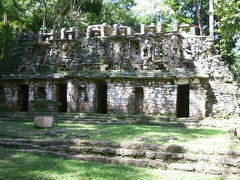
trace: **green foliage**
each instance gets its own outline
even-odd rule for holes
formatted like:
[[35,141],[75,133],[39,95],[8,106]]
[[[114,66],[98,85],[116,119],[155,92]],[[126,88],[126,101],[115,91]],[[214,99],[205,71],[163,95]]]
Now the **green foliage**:
[[165,0],[165,3],[168,4],[173,11],[173,15],[176,20],[180,23],[189,24],[192,26],[198,27],[198,18],[196,14],[196,8],[200,18],[200,19],[201,26],[207,35],[208,32],[208,17],[209,17],[208,13],[209,5],[208,3],[209,1],[196,0],[196,7],[195,5],[193,0],[178,0],[180,1],[172,0]]
[[[240,49],[239,44],[237,47],[236,44],[239,39],[240,41],[240,12],[238,7],[240,6],[240,1],[236,0],[228,0],[227,3],[223,0],[215,0],[216,8],[217,22],[217,28],[216,32],[218,35],[217,42],[217,46],[220,50],[220,52],[226,62],[232,65],[235,65],[235,68],[239,74],[240,73],[239,64],[239,57]],[[235,53],[238,52],[238,54]]]
[[131,9],[135,4],[134,0],[119,0],[115,1],[107,1],[103,4],[103,8],[101,12],[101,22],[104,23],[111,24],[115,24],[126,25],[131,27],[135,30],[137,30],[139,29],[139,25],[136,17],[131,10]]

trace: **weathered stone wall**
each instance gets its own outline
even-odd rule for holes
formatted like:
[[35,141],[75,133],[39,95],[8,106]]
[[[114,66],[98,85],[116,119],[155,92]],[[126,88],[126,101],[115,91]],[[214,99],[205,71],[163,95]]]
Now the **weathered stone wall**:
[[190,86],[189,109],[189,116],[193,118],[203,118],[205,117],[206,109],[206,91],[205,87],[202,87],[201,84],[191,84]]
[[[221,58],[221,56],[217,55],[217,51],[214,46],[212,38],[202,37],[188,37],[186,39],[191,46],[192,57],[194,57],[194,64],[197,70],[204,72],[209,75],[209,79],[207,83],[207,96],[205,110],[206,116],[223,117],[236,116],[240,116],[239,99],[240,89],[236,82],[234,84],[234,76],[224,63]],[[197,102],[200,103],[201,99]]]
[[18,110],[18,86],[17,86],[13,84],[6,84],[4,88],[5,98],[5,107],[10,110]]
[[177,85],[171,84],[170,83],[164,84],[164,82],[160,82],[154,81],[153,82],[149,82],[147,86],[145,87],[144,88],[144,113],[147,114],[151,114],[170,115],[175,115],[176,111]]
[[95,83],[90,81],[73,80],[69,80],[67,84],[67,111],[70,112],[79,112],[92,113],[96,111],[96,87]]
[[107,102],[108,106],[107,108],[109,113],[126,114],[130,114],[134,113],[134,86],[132,86],[130,81],[112,81],[108,83],[108,88],[107,95],[108,97]]
[[221,80],[217,79],[211,80],[209,80],[207,96],[206,109],[207,116],[218,117],[224,117],[226,118],[230,116],[235,116],[239,117],[240,112],[239,101],[239,96],[240,92],[239,91],[239,87],[230,83],[226,83]]

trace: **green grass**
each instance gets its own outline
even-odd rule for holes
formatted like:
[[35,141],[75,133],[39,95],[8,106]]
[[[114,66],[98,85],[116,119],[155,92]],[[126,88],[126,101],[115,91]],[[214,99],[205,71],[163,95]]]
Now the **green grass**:
[[34,155],[30,154],[22,153],[0,149],[0,180],[17,180],[21,179],[28,180],[83,180],[223,180],[228,178],[219,177],[215,176],[196,173],[185,172],[177,171],[166,171],[154,169],[144,168],[140,168],[123,165],[117,165],[105,164],[72,160],[68,160],[60,158],[55,158],[42,155]]
[[[197,128],[175,127],[152,126],[144,125],[106,125],[70,124],[59,124],[50,129],[67,129],[74,135],[83,133],[89,136],[83,139],[96,140],[101,140],[124,141],[131,141],[135,137],[141,137],[145,138],[147,142],[157,143],[162,145],[167,143],[188,142],[197,139],[201,139],[215,137],[220,136],[227,137],[228,135],[225,130],[206,128]],[[55,138],[44,135],[39,135],[39,132],[47,131],[47,129],[40,129],[34,128],[32,122],[6,122],[0,121],[0,135],[21,137],[22,136],[32,138]],[[62,133],[58,136],[63,139],[68,133]],[[171,137],[176,137],[175,140],[171,140]]]

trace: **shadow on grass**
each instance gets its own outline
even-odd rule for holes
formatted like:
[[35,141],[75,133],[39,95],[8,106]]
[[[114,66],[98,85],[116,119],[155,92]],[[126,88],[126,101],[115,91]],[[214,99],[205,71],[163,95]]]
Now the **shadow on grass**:
[[36,179],[41,180],[64,179],[112,179],[152,179],[142,169],[128,166],[114,165],[97,163],[72,160],[65,160],[67,159],[49,157],[44,155],[34,155],[30,154],[22,153],[0,149],[0,179],[3,180],[9,179],[14,180],[24,179],[25,180]]

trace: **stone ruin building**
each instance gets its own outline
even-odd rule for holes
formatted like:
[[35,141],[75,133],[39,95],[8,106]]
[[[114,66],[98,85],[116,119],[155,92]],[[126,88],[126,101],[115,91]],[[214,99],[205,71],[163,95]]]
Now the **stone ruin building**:
[[52,31],[48,33],[39,33],[37,37],[29,35],[26,38],[32,42],[22,39],[18,39],[18,43],[26,44],[24,51],[24,56],[19,57],[24,63],[18,67],[18,73],[3,76],[5,96],[5,104],[9,110],[20,111],[31,111],[31,100],[42,98],[49,100],[57,100],[63,104],[57,110],[61,112],[75,112],[94,113],[160,115],[194,118],[239,116],[240,111],[238,99],[239,93],[239,86],[233,82],[233,76],[215,50],[213,39],[209,36],[196,36],[195,28],[174,23],[171,31],[166,32],[160,22],[147,27],[142,24],[139,33],[134,33],[131,27],[115,25],[111,26],[103,24],[89,26],[86,33],[75,27],[69,29],[63,28],[59,31]]

